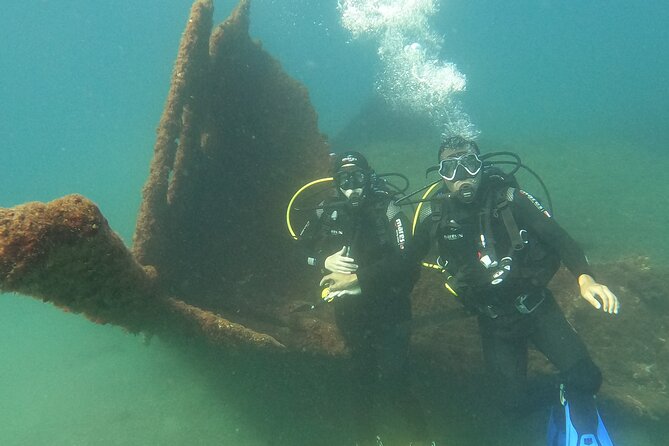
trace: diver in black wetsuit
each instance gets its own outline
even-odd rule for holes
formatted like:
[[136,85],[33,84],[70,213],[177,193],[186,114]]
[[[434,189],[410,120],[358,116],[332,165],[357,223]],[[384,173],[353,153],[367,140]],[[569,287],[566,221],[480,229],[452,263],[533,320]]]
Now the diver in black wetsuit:
[[602,382],[601,372],[593,362],[583,342],[565,318],[547,286],[562,262],[577,279],[581,295],[594,307],[612,314],[618,313],[619,301],[607,287],[596,282],[585,255],[579,246],[536,199],[521,189],[500,170],[481,162],[477,145],[473,141],[453,136],[442,144],[439,151],[439,173],[443,180],[443,190],[421,210],[412,246],[414,262],[423,259],[435,242],[439,257],[436,262],[450,275],[447,284],[464,304],[477,313],[485,363],[502,394],[504,403],[512,408],[520,409],[528,406],[527,367],[528,343],[532,342],[559,370],[567,415],[575,431],[554,435],[551,445],[609,445],[611,440],[596,431],[603,429],[593,400]]
[[375,396],[382,392],[404,413],[417,445],[426,438],[426,422],[419,403],[410,390],[408,363],[410,306],[409,295],[417,277],[417,266],[407,262],[405,256],[411,236],[407,219],[399,207],[393,204],[393,195],[379,181],[363,156],[356,152],[344,152],[335,159],[333,174],[337,194],[323,202],[301,232],[299,240],[307,252],[307,263],[320,269],[324,275],[321,285],[327,287],[322,298],[333,303],[337,325],[350,351],[354,383],[356,431],[357,445],[377,445],[377,432],[373,420]]

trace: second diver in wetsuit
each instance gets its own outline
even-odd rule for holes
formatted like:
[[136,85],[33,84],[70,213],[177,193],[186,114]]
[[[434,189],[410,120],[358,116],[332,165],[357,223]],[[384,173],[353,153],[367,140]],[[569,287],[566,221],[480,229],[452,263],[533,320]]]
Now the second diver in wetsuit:
[[426,444],[427,432],[425,417],[419,403],[410,390],[408,354],[409,350],[409,321],[411,317],[410,293],[417,276],[417,266],[406,262],[406,253],[412,239],[407,218],[398,206],[394,205],[394,195],[376,179],[375,174],[364,157],[358,152],[345,152],[337,155],[334,161],[333,172],[336,194],[323,202],[301,232],[299,240],[307,252],[307,264],[320,269],[324,275],[321,285],[328,288],[323,297],[333,303],[336,323],[344,338],[350,353],[355,399],[356,445],[378,445],[378,431],[374,422],[375,406],[381,393],[394,403],[407,420],[415,445]]

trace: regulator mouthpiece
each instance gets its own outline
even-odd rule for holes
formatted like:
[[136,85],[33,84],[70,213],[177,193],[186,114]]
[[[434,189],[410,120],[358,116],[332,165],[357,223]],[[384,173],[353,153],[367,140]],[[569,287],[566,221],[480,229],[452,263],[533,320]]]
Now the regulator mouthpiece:
[[465,203],[469,203],[473,202],[476,192],[476,190],[471,183],[463,183],[457,191],[457,195],[460,200]]

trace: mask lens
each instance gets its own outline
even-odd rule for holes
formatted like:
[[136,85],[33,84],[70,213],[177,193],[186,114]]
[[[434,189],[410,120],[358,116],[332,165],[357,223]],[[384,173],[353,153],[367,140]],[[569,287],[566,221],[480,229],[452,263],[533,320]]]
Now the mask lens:
[[473,154],[468,154],[461,157],[459,163],[461,165],[467,170],[470,175],[476,175],[479,171],[481,169],[482,163],[476,155],[472,153]]
[[439,171],[440,176],[447,180],[451,180],[455,177],[455,173],[457,169],[458,165],[458,160],[452,158],[448,159],[448,158],[441,161]]
[[339,172],[336,177],[336,181],[341,189],[348,190],[363,188],[366,180],[366,176],[364,172],[360,170],[353,171],[349,171]]

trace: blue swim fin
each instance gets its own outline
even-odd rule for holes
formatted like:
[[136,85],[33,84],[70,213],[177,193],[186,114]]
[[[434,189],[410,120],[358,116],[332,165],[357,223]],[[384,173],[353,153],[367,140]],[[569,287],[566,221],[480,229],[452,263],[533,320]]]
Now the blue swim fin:
[[564,390],[561,389],[561,405],[552,407],[547,429],[547,446],[613,446],[613,443],[603,423],[600,415],[596,407],[595,401],[593,397],[578,398],[574,401],[575,406],[570,405],[564,398]]
[[575,417],[577,415],[572,412],[569,402],[564,405],[565,413],[565,443],[562,443],[566,446],[613,446],[613,443],[603,423],[600,415],[595,407],[596,421],[596,427],[588,429],[581,428]]

